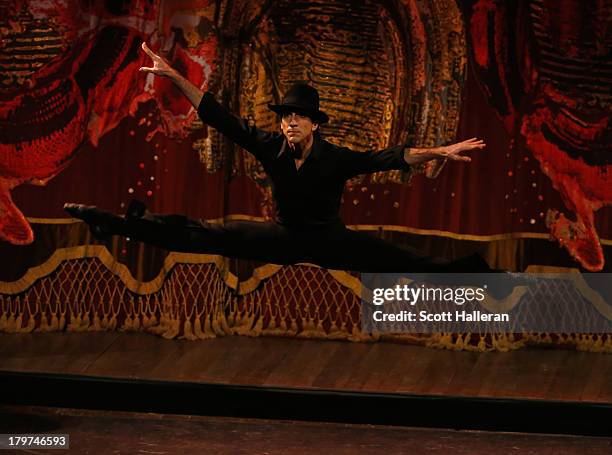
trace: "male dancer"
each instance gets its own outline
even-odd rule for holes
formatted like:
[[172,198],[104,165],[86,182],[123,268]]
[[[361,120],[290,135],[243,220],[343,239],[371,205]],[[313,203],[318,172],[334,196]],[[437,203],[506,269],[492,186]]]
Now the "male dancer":
[[430,160],[441,159],[469,162],[470,158],[460,154],[485,147],[484,141],[474,138],[447,146],[430,148],[412,148],[402,144],[377,152],[357,152],[328,143],[317,134],[318,126],[328,121],[328,116],[319,109],[319,95],[315,88],[305,84],[296,84],[287,91],[281,104],[268,106],[280,116],[280,132],[262,131],[230,113],[216,101],[210,92],[204,93],[182,76],[162,58],[154,53],[143,43],[142,48],[152,59],[153,67],[141,67],[141,71],[170,79],[192,103],[203,121],[255,156],[262,164],[272,182],[277,214],[275,222],[252,222],[238,221],[217,225],[191,220],[181,215],[158,215],[149,213],[142,203],[133,200],[124,218],[89,206],[67,203],[64,207],[69,214],[86,222],[97,237],[120,235],[175,251],[216,254],[282,264],[309,262],[328,268],[370,272],[490,272],[490,268],[478,254],[454,261],[425,256],[412,249],[400,247],[367,234],[346,228],[339,216],[340,201],[345,181],[357,175],[395,169],[409,170],[411,166]]

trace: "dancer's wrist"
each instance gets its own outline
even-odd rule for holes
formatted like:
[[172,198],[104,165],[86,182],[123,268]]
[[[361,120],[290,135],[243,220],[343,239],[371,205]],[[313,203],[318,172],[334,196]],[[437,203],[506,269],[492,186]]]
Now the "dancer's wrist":
[[407,163],[412,165],[417,164],[423,163],[431,160],[439,158],[443,156],[442,152],[439,147],[431,148],[418,148],[406,147],[404,150],[404,159]]

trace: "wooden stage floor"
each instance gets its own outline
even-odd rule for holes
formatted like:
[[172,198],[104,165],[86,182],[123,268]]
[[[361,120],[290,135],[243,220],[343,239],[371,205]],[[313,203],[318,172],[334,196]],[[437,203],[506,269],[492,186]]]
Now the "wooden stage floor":
[[479,353],[430,349],[411,345],[388,343],[361,343],[264,337],[258,338],[231,336],[202,341],[168,340],[150,334],[109,332],[70,333],[0,334],[0,371],[68,374],[127,379],[138,379],[308,389],[466,397],[532,399],[612,404],[612,355],[553,349],[527,349],[504,353]]
[[[455,455],[485,455],[516,453],[523,455],[607,455],[612,453],[612,438],[469,431],[326,423],[255,419],[107,412],[28,407],[0,407],[0,433],[30,433],[44,428],[46,432],[69,434],[71,453],[102,454],[148,454],[171,455],[184,453],[226,455],[311,455],[316,454],[355,455],[403,454],[420,455],[446,454]],[[30,453],[53,455],[63,450],[27,450]],[[2,453],[24,453],[15,451],[2,450]]]
[[431,349],[412,345],[389,343],[359,343],[267,337],[255,338],[231,336],[202,341],[168,340],[150,334],[112,332],[0,334],[0,433],[67,433],[74,453],[136,453],[295,454],[333,453],[338,454],[482,454],[513,453],[530,454],[612,454],[612,356],[571,350],[527,349],[504,353],[480,353]]

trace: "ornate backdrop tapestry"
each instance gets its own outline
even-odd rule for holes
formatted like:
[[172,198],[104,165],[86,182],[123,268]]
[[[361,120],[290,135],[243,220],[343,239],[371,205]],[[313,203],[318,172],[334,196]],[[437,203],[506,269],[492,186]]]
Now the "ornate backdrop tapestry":
[[[420,247],[427,253],[453,257],[479,250],[493,266],[523,270],[529,266],[570,267],[604,271],[612,233],[609,137],[610,30],[602,21],[610,7],[606,2],[400,0],[354,2],[339,0],[233,2],[208,0],[87,2],[74,0],[6,1],[0,4],[0,248],[0,275],[6,321],[25,308],[13,300],[44,276],[58,272],[57,257],[89,258],[93,241],[82,224],[64,217],[62,203],[74,200],[122,213],[131,198],[142,199],[154,212],[177,213],[208,220],[271,218],[273,208],[269,181],[254,159],[199,122],[192,107],[168,81],[137,72],[149,62],[138,46],[144,40],[198,86],[212,91],[228,108],[263,128],[279,128],[266,103],[277,101],[292,82],[309,81],[320,90],[322,107],[332,119],[322,132],[327,139],[363,152],[409,141],[415,146],[436,146],[471,137],[483,137],[488,148],[472,155],[472,162],[429,165],[413,176],[396,171],[355,178],[346,186],[341,213],[346,223],[398,242]],[[143,285],[163,274],[168,253],[121,238],[105,245],[117,264],[125,264],[132,280]],[[239,283],[249,282],[261,265],[229,261],[227,268]]]

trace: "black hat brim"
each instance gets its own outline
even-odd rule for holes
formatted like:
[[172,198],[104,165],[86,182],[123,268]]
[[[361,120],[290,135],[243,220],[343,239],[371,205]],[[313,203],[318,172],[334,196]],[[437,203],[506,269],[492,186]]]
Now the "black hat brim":
[[329,117],[325,112],[321,111],[315,111],[307,109],[303,106],[291,104],[281,104],[283,105],[268,104],[268,108],[277,114],[281,115],[289,111],[299,112],[303,113],[311,118],[313,122],[321,124],[329,122]]

